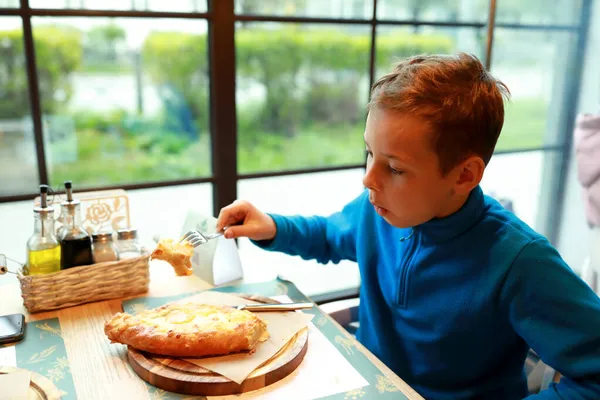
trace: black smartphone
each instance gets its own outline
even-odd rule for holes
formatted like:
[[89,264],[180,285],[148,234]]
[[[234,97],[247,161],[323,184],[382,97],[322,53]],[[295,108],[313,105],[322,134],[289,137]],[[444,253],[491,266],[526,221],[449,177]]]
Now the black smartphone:
[[25,318],[23,314],[13,314],[9,315],[0,316],[0,344],[5,344],[12,343],[20,341],[24,338],[25,332]]

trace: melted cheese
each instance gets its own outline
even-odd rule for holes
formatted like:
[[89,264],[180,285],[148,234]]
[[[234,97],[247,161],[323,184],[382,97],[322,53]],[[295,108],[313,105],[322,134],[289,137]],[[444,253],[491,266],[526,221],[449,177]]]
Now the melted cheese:
[[155,331],[163,332],[167,332],[171,330],[184,333],[198,331],[228,331],[233,330],[240,324],[252,320],[254,317],[250,312],[241,310],[235,310],[223,311],[222,308],[203,305],[192,304],[182,304],[172,305],[171,307],[154,311],[149,310],[137,315],[138,320],[145,325],[154,326]]

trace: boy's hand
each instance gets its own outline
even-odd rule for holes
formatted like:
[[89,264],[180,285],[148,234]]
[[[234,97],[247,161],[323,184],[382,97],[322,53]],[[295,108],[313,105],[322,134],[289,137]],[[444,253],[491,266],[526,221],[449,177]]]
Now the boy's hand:
[[225,238],[230,238],[247,237],[253,240],[270,240],[274,238],[276,234],[276,226],[272,218],[259,210],[250,203],[242,200],[237,200],[231,204],[221,209],[218,218],[216,227],[218,232],[228,226],[224,233]]

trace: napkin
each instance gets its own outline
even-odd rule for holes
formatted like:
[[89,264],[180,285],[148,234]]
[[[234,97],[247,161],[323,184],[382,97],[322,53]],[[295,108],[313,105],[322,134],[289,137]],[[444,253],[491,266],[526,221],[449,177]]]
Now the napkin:
[[28,399],[31,376],[31,371],[21,370],[5,374],[0,374],[0,388],[2,388],[0,395],[0,400],[26,400]]
[[[215,357],[199,358],[185,358],[184,360],[224,376],[233,381],[240,384],[256,369],[276,354],[294,335],[307,326],[314,316],[300,312],[256,312],[256,314],[266,321],[270,339],[257,345],[255,353],[241,353]],[[181,300],[177,302],[195,302],[204,304],[225,305],[256,304],[256,303],[231,294],[208,291]]]

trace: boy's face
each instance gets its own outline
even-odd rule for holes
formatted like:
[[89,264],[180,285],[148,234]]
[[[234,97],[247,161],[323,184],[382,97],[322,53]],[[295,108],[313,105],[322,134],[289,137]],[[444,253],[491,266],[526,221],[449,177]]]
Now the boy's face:
[[435,217],[444,217],[453,212],[452,207],[457,201],[456,188],[460,173],[454,170],[442,177],[438,156],[432,146],[431,134],[426,124],[418,118],[375,107],[369,112],[364,137],[368,155],[366,173],[362,182],[369,191],[369,199],[378,213],[391,225],[402,228],[415,226],[426,222]]

